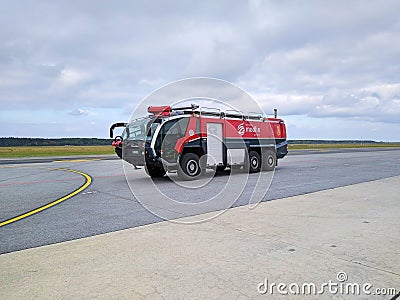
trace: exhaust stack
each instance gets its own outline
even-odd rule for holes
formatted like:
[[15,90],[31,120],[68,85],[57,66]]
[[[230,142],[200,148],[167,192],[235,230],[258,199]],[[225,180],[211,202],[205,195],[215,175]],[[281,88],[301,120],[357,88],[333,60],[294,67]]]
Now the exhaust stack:
[[274,118],[277,118],[277,109],[275,107],[274,112]]

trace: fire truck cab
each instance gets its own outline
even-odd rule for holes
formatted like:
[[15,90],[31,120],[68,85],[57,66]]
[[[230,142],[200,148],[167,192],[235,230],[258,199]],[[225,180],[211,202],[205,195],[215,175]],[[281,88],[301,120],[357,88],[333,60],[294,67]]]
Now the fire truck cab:
[[218,109],[202,108],[197,105],[193,104],[188,107],[173,108],[169,106],[149,106],[148,111],[149,115],[145,117],[136,119],[129,123],[114,123],[110,129],[110,137],[113,138],[113,132],[116,127],[124,127],[123,135],[115,137],[112,143],[118,156],[135,166],[144,166],[148,175],[152,177],[162,177],[168,172],[177,172],[179,177],[184,180],[196,179],[204,174],[207,168],[222,170],[228,167],[232,169],[242,169],[249,172],[272,171],[277,164],[277,159],[283,158],[287,153],[286,128],[283,120],[276,117],[276,109],[274,118],[268,118],[259,114],[252,114],[245,116],[237,111],[222,111]]

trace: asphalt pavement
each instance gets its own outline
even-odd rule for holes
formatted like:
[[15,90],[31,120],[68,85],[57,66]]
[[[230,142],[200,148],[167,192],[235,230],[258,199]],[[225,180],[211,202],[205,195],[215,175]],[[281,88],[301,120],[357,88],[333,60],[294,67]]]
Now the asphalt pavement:
[[[255,209],[248,205],[229,209],[217,218],[213,218],[213,212],[180,219],[181,223],[161,222],[71,241],[0,255],[0,278],[2,299],[347,299],[397,299],[400,295],[400,237],[398,229],[400,225],[398,200],[400,176],[388,178],[261,203]],[[361,160],[353,158],[344,163]]]
[[[215,211],[215,216],[229,207],[235,207],[289,197],[400,175],[400,149],[372,149],[367,151],[338,151],[308,152],[292,154],[283,159],[274,173],[251,174],[248,178],[243,174],[232,174],[228,171],[221,172],[208,182],[199,182],[204,185],[200,188],[173,181],[177,175],[153,181],[145,174],[144,170],[135,170],[110,156],[102,158],[97,157],[52,159],[51,162],[41,162],[17,164],[2,164],[0,171],[0,209],[1,222],[62,198],[85,184],[85,176],[59,169],[75,170],[90,176],[92,181],[89,187],[75,195],[49,208],[17,221],[0,227],[0,254],[24,249],[57,243],[158,222],[168,219],[173,219]],[[153,190],[159,190],[163,195],[174,202],[163,201],[162,197],[154,196]],[[213,200],[213,197],[221,201],[208,201],[207,205],[203,205],[205,198]],[[254,187],[258,187],[258,193],[253,193]],[[230,188],[223,188],[231,183]],[[245,181],[245,186],[239,186]]]

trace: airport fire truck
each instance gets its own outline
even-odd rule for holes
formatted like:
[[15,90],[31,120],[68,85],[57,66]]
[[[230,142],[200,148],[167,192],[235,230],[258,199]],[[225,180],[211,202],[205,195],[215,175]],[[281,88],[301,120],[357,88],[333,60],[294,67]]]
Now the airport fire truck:
[[208,167],[218,171],[227,168],[242,170],[252,173],[261,171],[272,171],[277,165],[277,159],[283,158],[287,153],[286,128],[283,120],[277,117],[277,109],[273,117],[266,117],[260,114],[254,114],[244,115],[240,112],[236,111],[205,108],[194,104],[186,107],[154,106],[148,107],[148,116],[136,119],[129,123],[115,123],[110,128],[110,137],[112,138],[115,127],[124,127],[122,135],[114,137],[112,144],[118,156],[136,167],[143,166],[150,177],[162,177],[168,172],[177,172],[179,177],[184,180],[189,180],[198,178],[204,174]]

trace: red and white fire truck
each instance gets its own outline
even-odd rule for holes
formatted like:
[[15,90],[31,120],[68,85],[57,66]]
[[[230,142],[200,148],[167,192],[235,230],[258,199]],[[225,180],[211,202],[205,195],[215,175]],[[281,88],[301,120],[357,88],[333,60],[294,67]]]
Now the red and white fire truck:
[[244,115],[238,111],[234,111],[204,108],[194,104],[188,107],[152,106],[148,107],[148,116],[136,119],[129,123],[114,123],[110,129],[110,137],[113,138],[113,132],[116,127],[124,127],[123,135],[115,137],[112,143],[118,156],[136,167],[143,166],[150,177],[163,177],[167,172],[177,172],[182,179],[189,180],[198,178],[209,168],[220,170],[227,168],[244,170],[249,172],[272,171],[277,164],[277,159],[283,158],[287,153],[286,128],[283,120],[277,117],[276,109],[274,117],[267,117],[257,114]]

